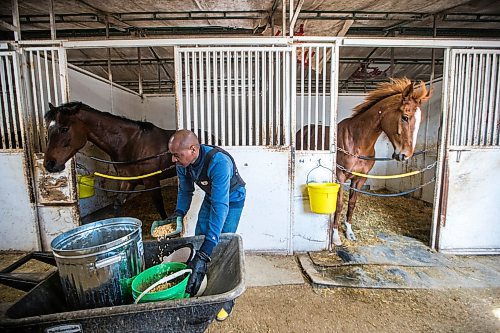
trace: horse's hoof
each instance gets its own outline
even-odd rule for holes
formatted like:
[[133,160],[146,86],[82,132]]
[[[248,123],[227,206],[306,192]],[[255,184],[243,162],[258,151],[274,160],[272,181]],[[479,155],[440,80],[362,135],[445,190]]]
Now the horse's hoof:
[[351,241],[355,241],[357,240],[355,234],[353,232],[347,233],[346,231],[346,238]]
[[356,241],[356,237],[353,231],[352,232],[352,227],[350,223],[345,222],[346,231],[345,232],[346,238],[351,241]]
[[333,232],[332,239],[332,243],[337,246],[341,246],[342,244],[342,242],[339,235],[338,230],[339,229],[334,229]]

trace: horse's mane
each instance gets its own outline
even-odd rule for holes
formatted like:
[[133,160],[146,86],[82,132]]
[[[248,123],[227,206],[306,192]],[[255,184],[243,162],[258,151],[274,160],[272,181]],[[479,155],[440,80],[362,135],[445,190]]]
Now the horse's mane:
[[[75,112],[75,108],[89,112],[97,113],[103,115],[107,117],[124,121],[135,124],[142,130],[147,131],[152,129],[156,126],[149,122],[138,121],[129,119],[124,117],[115,115],[108,112],[100,111],[89,106],[89,105],[79,102],[69,102],[63,104],[56,108],[52,108],[46,113],[44,117],[48,123],[49,122],[55,119],[58,112],[70,115]],[[78,106],[81,105],[81,107]]]
[[[368,110],[373,106],[380,101],[384,99],[398,94],[402,94],[405,89],[410,84],[412,84],[412,81],[405,77],[401,78],[390,78],[391,82],[387,82],[379,83],[377,89],[369,93],[364,102],[356,106],[353,110],[353,117],[364,112]],[[417,100],[426,100],[429,96],[424,82],[422,80],[416,90],[415,88],[412,97]]]

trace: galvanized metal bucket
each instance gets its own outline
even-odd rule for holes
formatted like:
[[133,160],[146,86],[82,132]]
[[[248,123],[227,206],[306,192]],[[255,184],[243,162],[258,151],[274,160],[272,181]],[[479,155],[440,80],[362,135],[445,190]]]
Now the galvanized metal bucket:
[[84,309],[125,304],[132,302],[131,284],[134,277],[144,270],[144,253],[142,240],[141,221],[135,218],[121,217],[103,220],[84,225],[62,234],[55,238],[51,244],[59,272],[61,282],[68,305],[74,309]]

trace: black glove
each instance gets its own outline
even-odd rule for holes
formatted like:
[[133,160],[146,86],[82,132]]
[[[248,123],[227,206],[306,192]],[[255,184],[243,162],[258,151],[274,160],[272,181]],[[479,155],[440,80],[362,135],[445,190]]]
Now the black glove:
[[197,294],[208,269],[207,265],[211,260],[208,255],[201,251],[197,251],[194,257],[188,264],[188,268],[192,269],[192,272],[188,281],[185,291],[192,297]]

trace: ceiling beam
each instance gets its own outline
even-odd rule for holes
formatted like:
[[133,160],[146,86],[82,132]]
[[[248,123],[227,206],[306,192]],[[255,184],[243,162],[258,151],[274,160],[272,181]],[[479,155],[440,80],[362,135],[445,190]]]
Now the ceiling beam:
[[[260,10],[234,11],[207,11],[185,12],[144,12],[110,13],[104,12],[91,6],[98,14],[93,12],[87,13],[77,13],[55,14],[55,23],[80,23],[99,22],[99,16],[110,16],[110,22],[125,28],[131,25],[127,22],[169,21],[193,21],[208,20],[263,19],[270,15],[274,15],[275,9],[270,11]],[[302,10],[298,15],[298,19],[318,20],[343,20],[366,21],[407,21],[406,23],[425,20],[434,14],[408,13],[382,12],[369,12],[357,11],[353,12],[337,11],[324,11]],[[500,14],[455,13],[443,14],[443,21],[454,22],[496,23],[500,22]],[[42,14],[40,15],[21,15],[20,18],[21,23],[50,23],[50,16]],[[10,16],[2,15],[0,19],[5,20],[10,18]]]
[[[340,64],[358,64],[363,62],[367,62],[371,64],[391,64],[391,59],[379,57],[372,57],[367,60],[366,57],[340,57]],[[394,64],[407,65],[431,65],[432,61],[427,58],[399,58],[394,59]],[[107,60],[92,60],[88,59],[82,60],[74,60],[68,59],[68,62],[76,66],[81,67],[106,66],[108,62]],[[111,59],[111,64],[114,66],[139,66],[139,59]],[[159,62],[165,64],[174,64],[174,59],[172,58],[147,59],[141,58],[141,65],[158,65]],[[436,59],[436,65],[443,65],[443,59]]]

